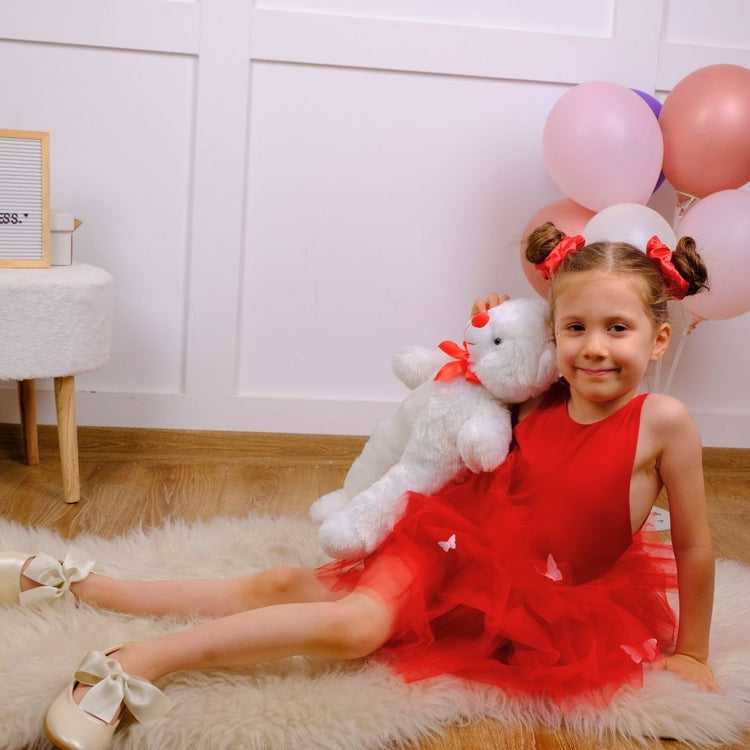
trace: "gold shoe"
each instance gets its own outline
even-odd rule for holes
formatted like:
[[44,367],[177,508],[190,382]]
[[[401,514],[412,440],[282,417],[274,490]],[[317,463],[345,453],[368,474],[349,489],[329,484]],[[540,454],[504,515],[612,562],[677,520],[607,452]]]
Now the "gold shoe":
[[[0,604],[20,604],[27,607],[55,599],[75,599],[70,589],[71,584],[85,579],[94,567],[95,562],[79,549],[71,545],[62,562],[44,553],[35,555],[16,551],[0,551]],[[33,558],[22,575],[42,585],[22,592],[20,582],[23,566],[29,558]]]
[[[132,676],[123,671],[121,665],[108,655],[118,650],[119,646],[105,653],[91,651],[84,657],[73,679],[51,704],[44,721],[44,731],[48,739],[57,747],[66,750],[106,750],[119,723],[121,710],[123,704],[140,723],[148,723],[157,719],[168,710],[170,703],[166,696],[150,682],[142,678]],[[73,690],[78,683],[93,686],[83,697],[79,705],[74,701]]]

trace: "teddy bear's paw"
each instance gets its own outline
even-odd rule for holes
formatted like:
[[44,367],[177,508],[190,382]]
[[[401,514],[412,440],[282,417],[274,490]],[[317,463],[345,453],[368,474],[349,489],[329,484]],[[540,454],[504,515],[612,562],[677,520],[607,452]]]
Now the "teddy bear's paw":
[[312,521],[318,524],[322,523],[331,514],[344,508],[348,502],[348,495],[341,489],[323,495],[312,504],[309,511],[309,515]]
[[340,512],[336,512],[324,520],[319,529],[318,534],[322,546],[325,552],[332,557],[339,559],[356,559],[365,556],[369,551],[365,540],[361,539],[347,514]]
[[509,450],[512,433],[509,412],[504,409],[498,410],[493,408],[485,413],[473,416],[464,423],[459,430],[457,437],[457,446],[459,454],[466,465],[472,471],[476,473],[493,471],[506,459]]
[[463,440],[459,439],[458,449],[464,463],[473,473],[479,473],[493,471],[507,458],[508,449],[501,441],[487,442],[480,440],[466,439],[466,435],[462,435]]
[[465,462],[468,468],[474,473],[492,472],[504,461],[507,456],[507,452],[500,452],[492,450],[485,453],[480,451],[475,451],[466,457]]
[[393,372],[400,381],[409,388],[413,390],[432,377],[448,359],[445,354],[440,351],[417,346],[411,346],[403,349],[394,355],[391,363]]

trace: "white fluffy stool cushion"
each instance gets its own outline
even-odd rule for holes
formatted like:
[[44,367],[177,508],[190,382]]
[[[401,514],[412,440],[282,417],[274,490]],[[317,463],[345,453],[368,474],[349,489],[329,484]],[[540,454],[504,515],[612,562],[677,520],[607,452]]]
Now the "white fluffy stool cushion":
[[109,358],[111,342],[113,298],[113,280],[109,273],[99,268],[83,264],[39,269],[0,269],[0,380],[20,380],[69,376],[93,370],[104,364]]

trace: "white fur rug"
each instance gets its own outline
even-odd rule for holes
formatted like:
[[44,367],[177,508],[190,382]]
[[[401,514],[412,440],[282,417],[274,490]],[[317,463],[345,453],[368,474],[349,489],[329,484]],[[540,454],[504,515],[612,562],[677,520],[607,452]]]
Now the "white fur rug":
[[[537,725],[603,735],[614,731],[636,738],[668,737],[705,746],[737,741],[750,720],[750,567],[724,560],[717,562],[717,591],[710,661],[723,692],[711,695],[665,672],[647,672],[643,690],[621,689],[606,710],[578,709],[563,715],[554,706],[510,699],[494,689],[446,678],[405,685],[374,659],[343,663],[298,657],[250,669],[177,674],[161,684],[174,703],[168,715],[148,727],[129,723],[116,732],[115,748],[209,748],[345,750],[404,744],[450,724],[489,717],[511,724]],[[129,639],[153,636],[185,625],[185,621],[131,617],[58,603],[36,613],[13,606],[0,609],[0,748],[47,748],[40,726],[47,706],[70,678],[82,655],[89,649],[105,649]],[[217,519],[204,523],[171,525],[110,540],[82,535],[75,542],[99,560],[97,569],[116,576],[149,579],[168,577],[232,576],[278,564],[315,565],[323,561],[313,528],[306,519],[251,517],[243,519]],[[0,521],[0,547],[63,556],[68,542],[49,530],[30,529]]]

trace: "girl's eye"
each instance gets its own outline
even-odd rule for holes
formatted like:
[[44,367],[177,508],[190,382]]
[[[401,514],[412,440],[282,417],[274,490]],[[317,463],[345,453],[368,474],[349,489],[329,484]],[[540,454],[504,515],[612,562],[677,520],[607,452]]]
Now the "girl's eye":
[[568,330],[576,332],[584,331],[585,329],[583,325],[583,324],[578,323],[574,323],[567,326]]
[[623,324],[616,324],[611,327],[614,332],[617,333],[622,333],[626,331],[627,327]]

